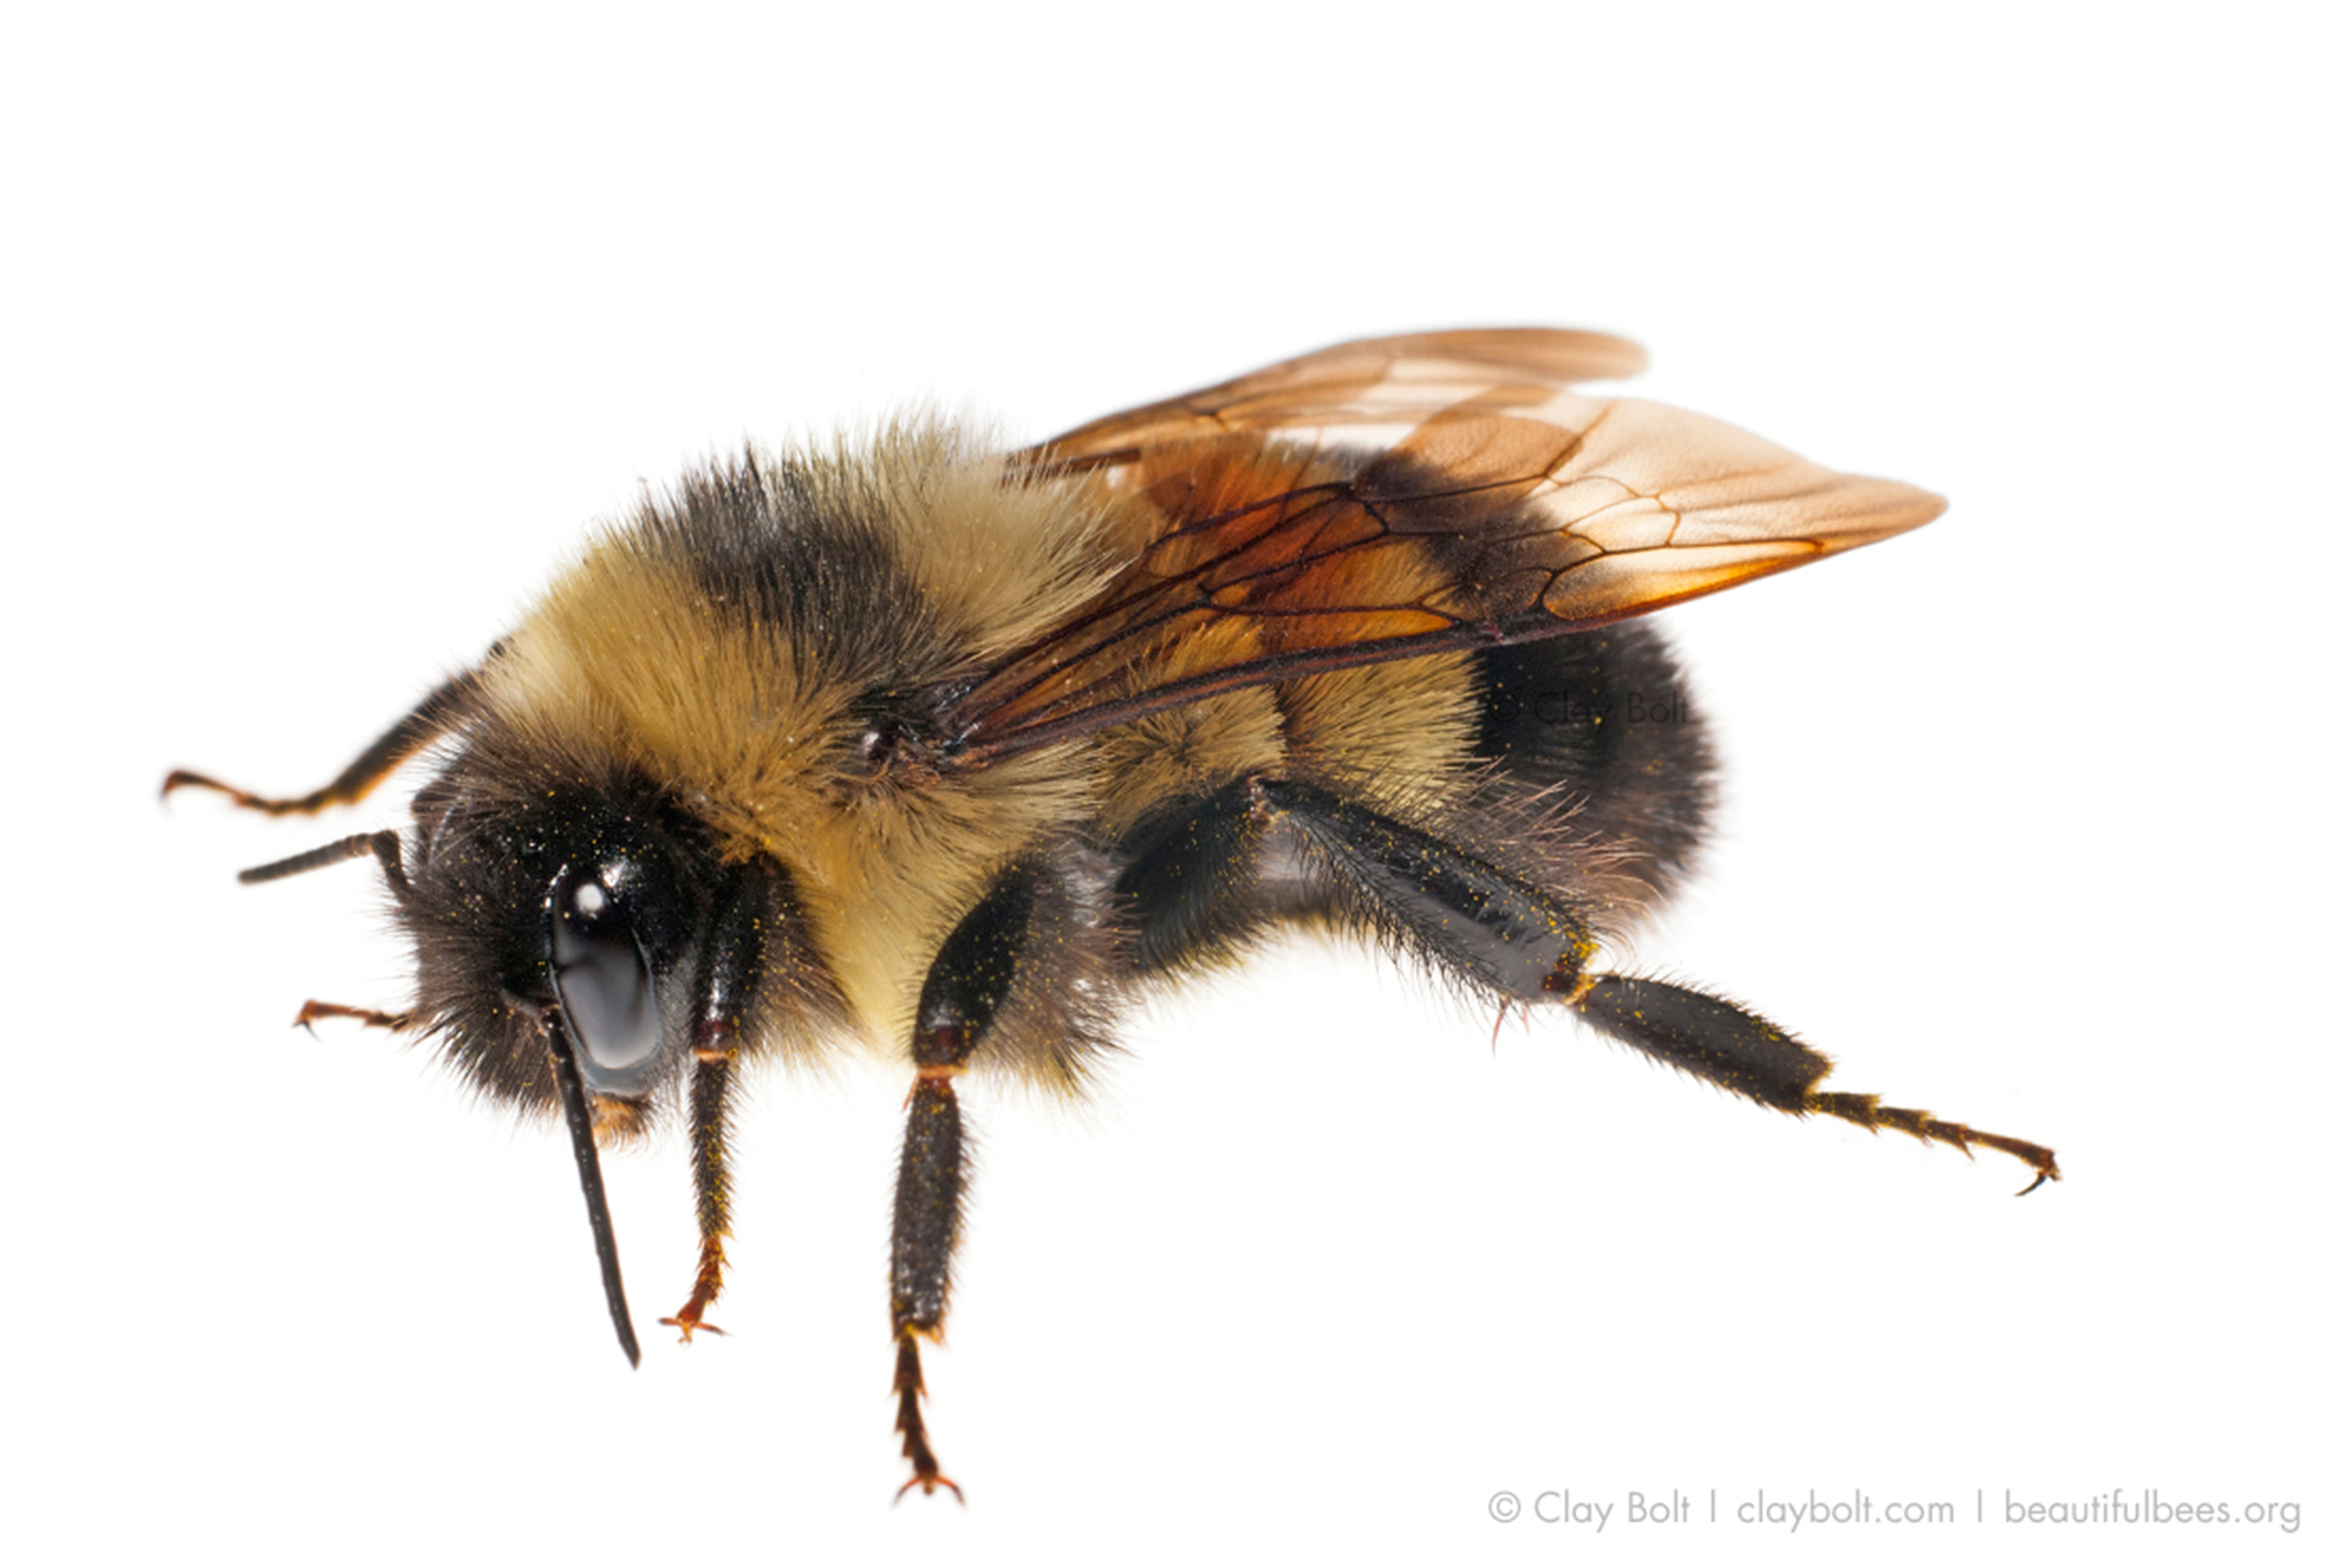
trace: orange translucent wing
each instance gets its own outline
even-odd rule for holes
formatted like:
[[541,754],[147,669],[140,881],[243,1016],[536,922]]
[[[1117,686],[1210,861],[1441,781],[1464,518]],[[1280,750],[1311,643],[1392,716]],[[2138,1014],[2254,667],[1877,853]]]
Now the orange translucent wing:
[[[1378,340],[1324,351],[1199,394],[1096,423],[1022,457],[1047,474],[1088,470],[1132,497],[1148,520],[1138,558],[1066,624],[1004,660],[963,696],[951,717],[949,758],[971,766],[1232,689],[1419,655],[1529,641],[1623,619],[1916,527],[1943,510],[1939,498],[1898,482],[1838,474],[1722,422],[1646,401],[1583,397],[1536,376],[1587,375],[1599,351],[1569,343],[1630,346],[1572,334],[1492,332]],[[1400,423],[1408,428],[1382,451],[1335,453],[1278,438],[1273,431]]]
[[1280,363],[1230,380],[1091,421],[1023,455],[1059,468],[1088,469],[1132,460],[1150,448],[1250,431],[1381,424],[1404,426],[1472,398],[1544,400],[1555,391],[1585,381],[1632,376],[1646,367],[1646,353],[1634,342],[1603,334],[1555,329],[1475,329],[1355,340]]

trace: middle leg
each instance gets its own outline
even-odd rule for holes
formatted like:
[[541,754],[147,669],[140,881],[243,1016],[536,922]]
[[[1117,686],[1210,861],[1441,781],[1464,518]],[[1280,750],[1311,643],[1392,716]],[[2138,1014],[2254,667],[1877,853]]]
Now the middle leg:
[[925,1424],[920,1341],[941,1336],[950,1291],[952,1257],[962,1221],[968,1162],[957,1083],[1013,988],[1036,904],[1037,882],[1030,873],[1014,869],[955,927],[931,966],[918,1003],[913,1040],[916,1078],[907,1100],[907,1126],[895,1199],[891,1267],[891,1315],[897,1354],[892,1389],[898,1402],[897,1429],[913,1473],[898,1495],[917,1485],[927,1495],[944,1486],[961,1499],[960,1486],[941,1473]]

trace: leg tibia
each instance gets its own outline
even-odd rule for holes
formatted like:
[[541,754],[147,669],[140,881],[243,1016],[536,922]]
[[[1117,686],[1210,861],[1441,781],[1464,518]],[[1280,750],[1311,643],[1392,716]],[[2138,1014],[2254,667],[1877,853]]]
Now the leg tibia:
[[480,676],[477,670],[459,675],[430,692],[419,705],[372,743],[329,784],[302,797],[266,798],[225,784],[210,776],[185,769],[172,771],[163,784],[163,796],[182,787],[201,788],[226,796],[235,806],[272,815],[313,815],[333,806],[357,802],[401,765],[462,721],[477,697]]
[[1439,837],[1314,786],[1286,781],[1261,781],[1255,788],[1266,811],[1294,832],[1336,908],[1370,924],[1390,941],[1500,995],[1536,999],[1555,990],[1555,976],[1577,974],[1596,946],[1589,923],[1570,902],[1508,873]]
[[951,1078],[944,1073],[924,1073],[909,1096],[907,1129],[897,1188],[891,1267],[891,1312],[897,1351],[893,1390],[897,1400],[896,1430],[903,1436],[902,1452],[914,1472],[899,1494],[918,1484],[927,1495],[942,1484],[960,1498],[959,1488],[941,1473],[927,1436],[924,1415],[919,1338],[937,1338],[945,1315],[951,1264],[966,1173],[960,1113]]
[[731,1190],[729,1138],[734,1062],[723,1054],[695,1063],[689,1095],[696,1209],[700,1244],[696,1271],[688,1300],[676,1313],[661,1320],[664,1326],[678,1327],[681,1339],[689,1342],[696,1330],[721,1335],[724,1331],[703,1317],[723,1289],[726,1241],[730,1234]]
[[677,1327],[687,1342],[696,1329],[723,1333],[704,1316],[723,1289],[726,1242],[731,1233],[731,1150],[732,1096],[737,1079],[735,1054],[742,1043],[742,1022],[753,1008],[765,970],[769,930],[780,923],[777,888],[770,878],[742,874],[725,890],[698,963],[692,994],[692,1045],[693,1060],[689,1096],[693,1172],[700,1249],[693,1282],[686,1303],[663,1324]]

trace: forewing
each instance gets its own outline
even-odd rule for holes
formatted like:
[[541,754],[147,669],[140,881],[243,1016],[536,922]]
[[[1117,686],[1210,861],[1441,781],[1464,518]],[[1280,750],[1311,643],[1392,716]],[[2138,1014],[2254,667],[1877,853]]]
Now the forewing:
[[1190,393],[1090,421],[1022,455],[1056,469],[1094,469],[1134,461],[1149,449],[1243,433],[1288,428],[1382,425],[1408,427],[1436,412],[1479,397],[1495,406],[1511,402],[1539,404],[1560,390],[1584,381],[1629,377],[1646,367],[1645,351],[1627,340],[1603,334],[1554,329],[1481,329],[1408,334],[1350,341]]
[[[1835,474],[1728,424],[1648,401],[1583,397],[1532,378],[1536,362],[1586,374],[1595,355],[1555,341],[1581,334],[1444,334],[1344,346],[1202,393],[1086,427],[1030,456],[1050,471],[1093,467],[1149,512],[1148,543],[1100,596],[1050,636],[1008,658],[966,693],[953,714],[953,755],[971,766],[1238,687],[1425,654],[1528,641],[1603,625],[1903,532],[1939,514],[1940,499],[1903,483]],[[1275,439],[1268,431],[1398,423],[1409,424],[1402,438],[1366,459]],[[1373,365],[1414,367],[1403,380],[1373,374]]]

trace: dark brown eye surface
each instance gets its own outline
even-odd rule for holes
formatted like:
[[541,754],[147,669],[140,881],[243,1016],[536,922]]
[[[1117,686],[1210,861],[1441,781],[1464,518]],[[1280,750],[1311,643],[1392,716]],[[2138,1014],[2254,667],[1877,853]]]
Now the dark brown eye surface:
[[594,872],[568,878],[556,898],[552,944],[556,991],[589,1079],[606,1081],[631,1074],[656,1057],[662,1036],[650,966],[616,896]]

